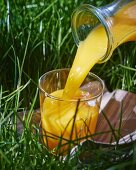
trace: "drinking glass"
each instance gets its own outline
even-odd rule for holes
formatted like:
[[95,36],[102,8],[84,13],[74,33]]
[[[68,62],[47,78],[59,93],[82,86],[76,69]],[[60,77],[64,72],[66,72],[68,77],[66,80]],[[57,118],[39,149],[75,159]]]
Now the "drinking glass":
[[40,106],[41,118],[42,126],[43,140],[48,149],[54,153],[61,154],[65,155],[69,151],[71,147],[73,147],[82,141],[92,137],[95,132],[95,128],[97,123],[102,95],[104,90],[104,82],[96,75],[90,72],[88,74],[79,88],[75,93],[72,98],[68,98],[63,96],[63,92],[66,84],[70,69],[68,67],[63,69],[59,69],[50,71],[41,76],[39,80],[39,84]]

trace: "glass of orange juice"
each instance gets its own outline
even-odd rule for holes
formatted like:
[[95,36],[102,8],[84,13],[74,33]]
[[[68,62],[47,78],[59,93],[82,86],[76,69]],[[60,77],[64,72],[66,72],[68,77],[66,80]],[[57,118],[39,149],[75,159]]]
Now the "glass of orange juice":
[[[98,117],[102,95],[104,90],[104,84],[102,80],[96,75],[90,72],[88,74],[79,88],[75,92],[71,98],[66,98],[68,97],[63,95],[63,94],[69,73],[70,69],[66,68],[65,69],[61,69],[50,71],[41,76],[39,80],[40,98],[40,108],[42,125],[43,139],[48,149],[55,153],[65,155],[68,151],[72,147],[78,144],[78,143],[91,137],[95,130],[96,125]],[[75,83],[77,82],[72,82]]]

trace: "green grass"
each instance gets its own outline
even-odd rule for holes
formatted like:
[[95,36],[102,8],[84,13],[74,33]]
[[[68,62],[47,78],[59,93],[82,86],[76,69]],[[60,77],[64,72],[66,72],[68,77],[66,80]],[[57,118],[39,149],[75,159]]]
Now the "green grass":
[[[57,170],[64,169],[106,169],[110,170],[121,169],[135,169],[136,163],[136,144],[134,143],[131,145],[124,148],[111,149],[106,151],[101,150],[101,148],[93,148],[93,154],[94,158],[89,168],[82,164],[77,166],[77,158],[80,152],[71,159],[68,156],[67,159],[63,160],[56,156],[53,156],[42,143],[42,138],[37,124],[31,124],[32,112],[39,107],[39,99],[37,87],[39,77],[46,71],[58,68],[70,67],[74,58],[76,47],[71,32],[71,17],[72,11],[80,4],[84,2],[81,0],[69,1],[61,0],[44,0],[40,2],[39,0],[31,1],[20,0],[14,1],[8,1],[0,0],[0,7],[1,11],[0,16],[0,96],[0,170],[21,169],[53,169]],[[136,93],[136,45],[134,42],[122,45],[117,49],[114,52],[109,61],[103,64],[96,64],[92,71],[105,80],[107,86],[110,91],[117,89],[124,89]],[[131,148],[133,151],[133,155],[129,158],[125,160],[121,159],[117,161],[110,161],[111,156],[118,156],[122,153],[127,153]],[[84,3],[91,3],[96,6],[107,4],[109,1],[94,0],[90,1],[85,0]],[[19,133],[17,123],[19,119],[23,127],[22,133]],[[22,111],[24,114],[23,120],[19,118]]]

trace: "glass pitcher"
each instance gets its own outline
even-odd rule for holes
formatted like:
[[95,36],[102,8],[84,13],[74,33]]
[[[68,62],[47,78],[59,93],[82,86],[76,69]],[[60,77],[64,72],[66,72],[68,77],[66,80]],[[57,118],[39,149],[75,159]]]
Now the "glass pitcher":
[[[112,54],[115,48],[116,48],[121,44],[130,41],[136,41],[136,0],[116,0],[113,2],[105,6],[97,8],[93,6],[88,4],[84,4],[80,6],[73,12],[72,17],[72,32],[75,42],[78,46],[80,42],[85,40],[92,32],[96,30],[97,32],[98,27],[104,29],[106,37],[107,37],[107,46],[105,54],[103,55],[99,61],[99,64],[108,60]],[[101,38],[100,36],[100,40],[101,42]]]

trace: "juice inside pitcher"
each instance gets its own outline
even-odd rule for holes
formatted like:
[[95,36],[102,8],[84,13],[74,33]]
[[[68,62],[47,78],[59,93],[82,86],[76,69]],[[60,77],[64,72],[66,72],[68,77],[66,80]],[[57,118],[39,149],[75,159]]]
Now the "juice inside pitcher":
[[[86,76],[90,70],[105,54],[108,47],[108,40],[106,32],[103,26],[102,25],[98,25],[97,27],[93,29],[84,41],[80,42],[72,67],[69,74],[65,88],[61,92],[59,91],[55,91],[52,95],[62,98],[67,99],[73,99],[78,91],[80,86],[84,80]],[[112,52],[116,47],[125,42],[130,41],[135,41],[136,39],[136,1],[135,1],[131,3],[130,3],[122,8],[113,16],[109,18],[112,23],[111,31],[114,36],[112,47]],[[55,105],[54,103],[55,109],[53,109],[52,101],[47,97],[44,101],[42,115],[45,115],[43,116],[42,125],[44,130],[53,134],[64,134],[64,132],[68,139],[69,138],[70,132],[69,132],[71,128],[70,127],[68,128],[61,129],[59,124],[53,123],[57,120],[55,119],[61,119],[57,122],[63,122],[63,127],[67,127],[67,121],[69,118],[69,114],[74,114],[73,111],[75,107],[74,105],[66,105],[60,106],[56,101]],[[96,114],[96,118],[94,118],[95,123],[93,124],[92,122],[92,127],[88,125],[92,132],[93,134],[95,131],[96,121],[98,113],[98,108],[96,105],[93,112],[95,116],[95,112]],[[58,142],[52,138],[53,139],[49,139],[50,147],[54,147],[58,145]],[[47,108],[52,109],[50,120],[48,118],[48,109],[45,108]],[[59,112],[61,106],[63,110],[61,114],[66,116],[58,117]],[[85,114],[83,110],[81,110],[81,114]],[[81,122],[79,120],[79,127]],[[87,107],[83,108],[87,110]],[[78,121],[77,123],[77,129],[78,127]]]

